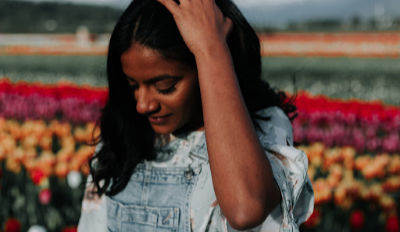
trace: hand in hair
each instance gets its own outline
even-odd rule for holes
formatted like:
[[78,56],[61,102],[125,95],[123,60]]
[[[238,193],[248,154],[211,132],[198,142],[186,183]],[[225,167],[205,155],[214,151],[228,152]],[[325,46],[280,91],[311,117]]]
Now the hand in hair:
[[279,189],[274,179],[271,166],[259,140],[244,99],[241,92],[230,50],[226,42],[227,36],[232,27],[231,19],[225,18],[213,0],[182,0],[179,5],[172,0],[158,0],[172,13],[183,39],[195,57],[201,97],[204,126],[206,137],[207,148],[214,189],[218,203],[224,215],[232,227],[239,230],[249,229],[261,224],[267,216],[279,203],[281,199]]
[[173,0],[157,0],[162,4],[170,11],[174,18],[178,28],[187,46],[195,56],[203,52],[213,51],[216,46],[226,45],[226,39],[233,25],[231,19],[224,16],[216,4],[214,0],[180,0],[180,4],[178,4]]

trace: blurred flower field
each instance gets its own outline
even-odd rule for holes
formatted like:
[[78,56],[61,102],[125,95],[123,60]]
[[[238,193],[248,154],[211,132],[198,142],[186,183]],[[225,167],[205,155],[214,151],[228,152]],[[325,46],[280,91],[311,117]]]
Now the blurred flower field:
[[[107,97],[106,88],[62,82],[52,84],[17,82],[4,78],[0,82],[0,187],[1,191],[0,204],[0,231],[12,232],[17,231],[41,232],[46,231],[75,231],[78,222],[85,181],[89,171],[87,162],[94,152],[94,147],[90,145],[99,133],[96,123]],[[301,231],[399,231],[399,212],[398,208],[400,184],[400,106],[385,105],[381,102],[369,102],[358,100],[342,100],[321,96],[313,96],[306,92],[299,91],[296,98],[298,116],[293,123],[296,146],[305,151],[309,159],[309,175],[313,183],[315,194],[315,209],[311,218],[301,226]]]

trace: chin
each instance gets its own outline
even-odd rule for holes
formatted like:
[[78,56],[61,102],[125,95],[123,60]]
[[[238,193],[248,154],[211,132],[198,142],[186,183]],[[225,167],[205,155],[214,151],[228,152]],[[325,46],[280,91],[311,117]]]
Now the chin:
[[167,127],[158,126],[154,126],[152,127],[154,132],[158,134],[168,134],[172,133],[176,130],[175,128]]

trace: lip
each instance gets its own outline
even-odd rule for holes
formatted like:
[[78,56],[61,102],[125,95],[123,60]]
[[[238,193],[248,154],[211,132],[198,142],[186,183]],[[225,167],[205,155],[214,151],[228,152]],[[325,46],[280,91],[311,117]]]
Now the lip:
[[148,118],[150,123],[153,124],[165,124],[169,118],[172,114],[166,114],[168,115],[154,116],[149,116]]

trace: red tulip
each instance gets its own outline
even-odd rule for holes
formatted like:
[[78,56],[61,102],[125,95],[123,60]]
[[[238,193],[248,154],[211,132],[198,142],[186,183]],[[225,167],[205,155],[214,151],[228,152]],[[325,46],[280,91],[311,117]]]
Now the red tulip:
[[73,226],[69,227],[65,227],[62,231],[63,232],[77,232],[77,227]]
[[351,228],[355,230],[356,231],[361,231],[364,225],[364,215],[362,211],[360,210],[357,210],[353,211],[350,217],[350,224]]
[[5,228],[4,231],[7,232],[20,232],[21,230],[21,225],[19,221],[17,219],[13,218],[9,218],[6,222],[5,224]]
[[320,213],[318,209],[314,209],[314,210],[310,217],[305,221],[303,225],[308,228],[313,228],[317,226],[320,222]]
[[399,220],[397,216],[396,215],[392,215],[388,217],[386,221],[385,230],[387,232],[396,232],[400,231]]
[[31,172],[31,178],[33,182],[35,185],[39,185],[43,179],[44,178],[46,177],[44,173],[41,170],[37,169],[36,169]]

